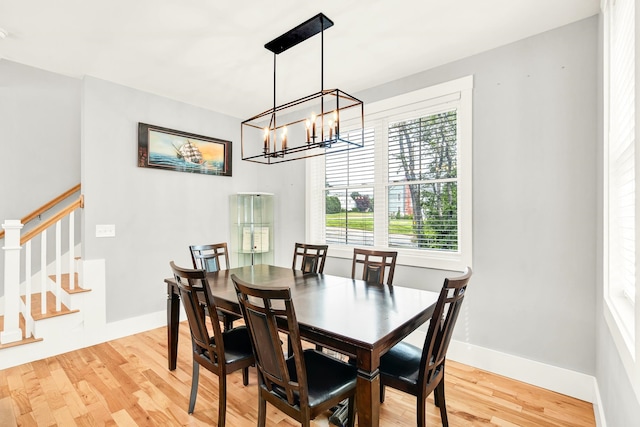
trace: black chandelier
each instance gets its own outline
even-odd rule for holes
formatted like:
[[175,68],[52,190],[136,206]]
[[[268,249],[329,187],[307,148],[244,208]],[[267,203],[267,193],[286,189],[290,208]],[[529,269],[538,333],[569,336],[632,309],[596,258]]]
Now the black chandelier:
[[[338,89],[324,89],[324,30],[334,25],[324,14],[320,13],[266,44],[265,48],[274,53],[273,108],[242,122],[241,127],[241,143],[242,159],[265,164],[272,164],[358,148],[364,146],[364,107],[363,102]],[[282,52],[319,33],[321,34],[321,50],[320,91],[288,103],[276,106],[276,56]],[[353,132],[341,132],[341,123],[348,122],[357,124],[352,127],[360,130]]]

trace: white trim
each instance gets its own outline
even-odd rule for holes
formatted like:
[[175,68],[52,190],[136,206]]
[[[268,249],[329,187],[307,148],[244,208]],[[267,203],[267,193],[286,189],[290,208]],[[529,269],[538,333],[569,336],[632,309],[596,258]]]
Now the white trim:
[[[640,341],[640,304],[634,304],[622,296],[623,288],[610,282],[610,261],[611,255],[609,246],[610,234],[609,206],[610,202],[610,160],[609,156],[611,131],[611,106],[612,92],[611,83],[615,77],[611,75],[611,51],[615,1],[601,0],[600,4],[603,17],[603,112],[603,204],[602,208],[603,218],[602,244],[603,248],[602,260],[603,268],[602,283],[603,313],[607,327],[637,400],[640,403]],[[640,245],[640,195],[637,189],[637,184],[640,180],[640,148],[636,138],[634,142],[636,191],[635,200],[635,286],[637,290],[640,283]],[[640,102],[638,89],[640,82],[639,66],[640,62],[640,43],[638,27],[640,23],[640,8],[636,6],[634,18],[635,34],[635,132],[637,138],[640,119]]]
[[599,389],[598,383],[596,378],[595,380],[595,401],[591,402],[593,406],[594,414],[596,423],[596,427],[606,427],[607,424],[604,411],[604,407]]
[[[377,250],[393,250],[398,252],[396,264],[409,266],[438,269],[442,270],[463,272],[466,266],[472,267],[470,258],[465,265],[466,257],[462,257],[459,253],[449,254],[443,252],[439,253],[435,251],[415,250],[403,248],[373,247],[368,247],[368,249]],[[328,257],[333,258],[352,259],[354,246],[331,244],[329,247]]]
[[380,113],[384,113],[389,110],[396,110],[399,105],[408,106],[405,110],[410,110],[421,109],[430,106],[452,101],[454,96],[456,100],[460,98],[456,93],[473,89],[473,75],[469,75],[464,77],[392,97],[371,103],[365,105],[365,122],[370,117],[375,119]]
[[[596,414],[596,420],[600,419],[599,427],[606,425],[602,411],[603,407],[596,378],[593,376],[543,363],[452,339],[446,357],[457,362],[549,390],[592,403]],[[405,341],[417,347],[423,347],[426,331],[418,330],[407,337]]]
[[[107,324],[105,330],[105,335],[101,338],[103,342],[113,340],[143,332],[157,328],[167,326],[167,313],[165,309],[154,313],[152,313]],[[181,318],[186,319],[185,314],[181,310]]]
[[[381,174],[376,173],[374,179],[374,198],[377,202],[374,214],[374,235],[375,246],[371,249],[392,250],[398,251],[398,264],[452,271],[463,271],[468,266],[472,267],[473,256],[472,209],[472,152],[473,74],[464,77],[371,103],[365,105],[365,128],[371,128],[378,121],[383,126],[401,116],[406,119],[408,113],[422,114],[456,108],[458,115],[457,123],[458,141],[458,175],[456,179],[458,186],[458,226],[459,246],[457,252],[432,251],[421,249],[386,247],[387,242],[388,210],[387,189],[390,184]],[[324,184],[321,189],[318,181],[325,181],[318,176],[324,175],[323,156],[306,160],[306,240],[312,243],[325,243],[325,237],[318,217],[324,214]],[[385,132],[381,132],[381,136],[376,137],[375,163],[377,168],[387,170],[385,166],[388,160]],[[351,259],[353,249],[353,245],[330,244],[330,256],[340,258]]]
[[596,380],[593,376],[543,363],[466,343],[460,341],[452,340],[447,353],[449,358],[458,362],[501,375],[589,402],[593,403],[596,399]]
[[245,195],[268,195],[273,196],[274,194],[275,193],[261,192],[238,192],[234,194]]

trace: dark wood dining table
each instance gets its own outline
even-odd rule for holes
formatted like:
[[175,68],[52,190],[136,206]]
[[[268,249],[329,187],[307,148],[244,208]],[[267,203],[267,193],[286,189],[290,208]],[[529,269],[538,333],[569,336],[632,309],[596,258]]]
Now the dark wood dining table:
[[[383,285],[325,274],[307,274],[287,268],[265,265],[256,265],[225,270],[207,275],[210,288],[219,309],[236,314],[241,312],[231,277],[233,273],[245,281],[260,286],[285,286],[290,288],[302,338],[356,358],[358,371],[356,400],[359,426],[379,426],[380,385],[379,380],[379,365],[381,355],[416,329],[431,317],[438,295],[434,292],[403,287]],[[167,307],[169,370],[176,369],[179,316],[179,295],[175,279],[166,279],[168,296]]]

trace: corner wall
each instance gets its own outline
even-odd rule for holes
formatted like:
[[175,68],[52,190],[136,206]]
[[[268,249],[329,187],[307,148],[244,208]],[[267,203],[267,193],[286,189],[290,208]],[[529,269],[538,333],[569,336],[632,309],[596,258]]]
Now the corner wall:
[[[170,275],[169,261],[173,260],[179,265],[191,265],[188,245],[230,241],[229,218],[229,196],[236,192],[257,191],[274,192],[276,197],[276,262],[287,266],[295,237],[304,235],[304,215],[297,212],[305,207],[292,194],[304,195],[304,184],[295,176],[304,176],[302,165],[262,166],[240,160],[240,120],[235,118],[87,76],[83,82],[82,123],[82,180],[85,197],[83,247],[85,259],[104,259],[106,263],[106,310],[107,324],[164,311],[166,306],[166,286],[162,280]],[[186,173],[137,167],[137,131],[138,121],[173,129],[232,141],[233,159],[233,177],[228,177]],[[95,227],[99,224],[115,224],[116,237],[96,238]]]

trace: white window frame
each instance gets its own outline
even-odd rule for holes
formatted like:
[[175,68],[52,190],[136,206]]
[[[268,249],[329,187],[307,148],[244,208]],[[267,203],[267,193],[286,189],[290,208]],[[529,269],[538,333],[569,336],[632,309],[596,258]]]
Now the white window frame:
[[[609,162],[609,148],[611,132],[610,116],[611,112],[611,53],[610,49],[612,26],[612,10],[615,0],[601,0],[601,9],[604,24],[603,37],[603,90],[604,94],[603,119],[603,226],[603,310],[605,320],[638,401],[640,402],[640,346],[640,305],[631,299],[628,292],[610,281],[610,254],[609,241],[610,237],[609,216],[609,179],[610,175]],[[636,64],[635,77],[635,129],[636,137],[634,142],[635,208],[634,220],[635,224],[634,244],[635,248],[635,291],[638,296],[640,273],[640,148],[637,142],[637,136],[640,130],[640,69]],[[634,17],[635,23],[635,65],[640,57],[640,44],[638,26],[640,22],[640,7],[636,4]]]
[[[473,75],[461,78],[372,103],[365,103],[365,128],[370,127],[382,119],[383,127],[398,116],[413,112],[440,112],[445,107],[457,109],[458,189],[458,226],[459,244],[457,252],[433,251],[392,247],[386,247],[386,236],[388,223],[387,206],[388,147],[386,137],[381,140],[376,138],[375,158],[376,164],[374,195],[375,204],[374,215],[374,230],[376,246],[368,248],[382,250],[394,250],[398,252],[397,264],[454,271],[464,271],[466,266],[472,266],[472,105]],[[307,159],[306,168],[306,241],[316,243],[325,242],[324,230],[325,200],[324,170],[325,164],[324,155]],[[353,255],[353,246],[347,245],[330,244],[328,256],[351,259]]]

